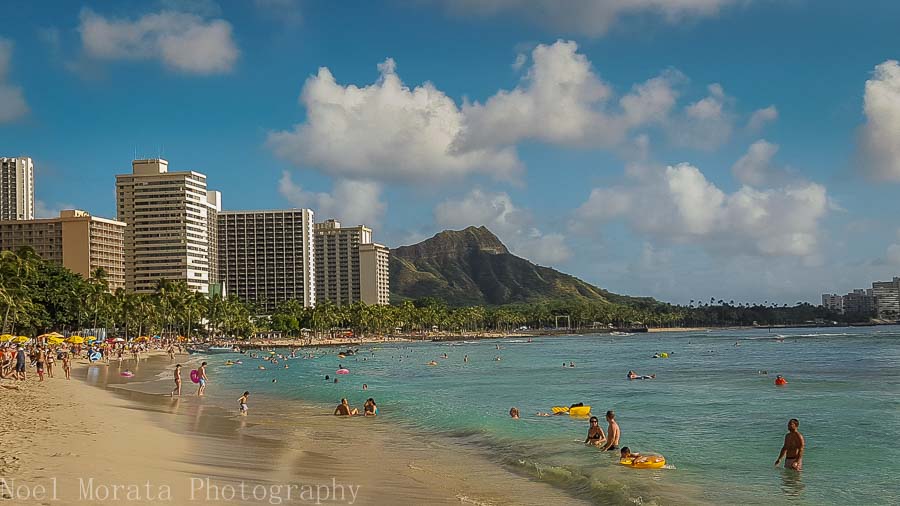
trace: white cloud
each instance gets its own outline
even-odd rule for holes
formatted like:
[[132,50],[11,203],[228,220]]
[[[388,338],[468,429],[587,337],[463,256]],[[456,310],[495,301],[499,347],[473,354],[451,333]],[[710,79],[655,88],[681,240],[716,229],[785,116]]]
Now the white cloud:
[[862,171],[875,180],[900,182],[900,63],[895,60],[888,60],[876,66],[873,78],[866,81],[864,97],[864,111],[867,121],[862,130],[861,147],[866,160],[862,165]]
[[669,133],[672,140],[676,145],[704,150],[712,150],[720,146],[729,140],[733,129],[734,113],[731,111],[734,99],[726,94],[720,84],[714,83],[708,86],[708,95],[701,99],[686,106],[680,115],[669,123]]
[[270,133],[267,143],[277,155],[299,166],[316,168],[335,176],[351,178],[373,178],[398,181],[431,181],[481,172],[508,179],[513,178],[521,166],[512,148],[490,148],[459,151],[453,145],[463,127],[463,115],[453,100],[429,82],[410,90],[397,76],[395,61],[388,59],[378,66],[380,77],[375,83],[362,87],[338,84],[329,70],[324,67],[306,81],[300,99],[306,110],[306,122],[296,125],[293,130]]
[[527,62],[527,56],[522,53],[518,53],[512,65],[513,70],[518,71],[522,69]]
[[778,145],[770,143],[765,140],[758,140],[749,147],[747,153],[740,158],[732,167],[732,172],[742,184],[759,187],[785,179],[786,172],[773,166],[771,161],[779,149]]
[[900,265],[900,244],[895,243],[888,246],[887,250],[886,257],[887,262],[893,265]]
[[462,15],[490,16],[507,14],[521,16],[555,31],[559,30],[591,36],[599,36],[604,34],[619,22],[620,18],[627,16],[652,15],[672,24],[716,15],[724,7],[738,2],[734,0],[567,0],[563,9],[558,0],[442,0],[449,11]]
[[376,182],[341,179],[337,180],[334,185],[331,193],[320,193],[307,191],[293,181],[291,175],[288,171],[283,171],[279,184],[279,193],[294,206],[313,209],[317,221],[334,218],[345,224],[352,226],[363,224],[370,226],[378,226],[387,207],[381,200],[381,186]]
[[159,59],[167,66],[177,71],[195,74],[217,74],[231,71],[239,55],[238,49],[232,37],[232,25],[223,19],[207,20],[195,14],[175,11],[165,11],[145,15],[134,21],[126,19],[109,19],[86,8],[81,11],[79,30],[85,53],[90,57],[107,60],[136,60]]
[[21,87],[10,84],[7,81],[12,55],[13,43],[6,39],[0,37],[0,123],[10,122],[18,119],[27,114],[29,109],[24,97]]
[[458,229],[467,227],[484,225],[501,239],[513,253],[521,255],[540,264],[550,265],[564,262],[570,258],[571,254],[565,237],[558,233],[545,234],[533,226],[533,219],[528,212],[515,206],[506,192],[490,193],[477,188],[472,190],[460,200],[447,199],[434,208],[435,219],[438,225],[445,228]]
[[667,71],[660,76],[634,86],[630,92],[619,100],[618,108],[608,106],[614,94],[611,88],[600,79],[585,56],[577,52],[576,42],[559,40],[550,45],[538,45],[531,53],[532,65],[517,87],[512,90],[501,90],[482,103],[463,104],[466,127],[458,144],[462,149],[483,148],[496,145],[513,145],[523,140],[532,139],[554,144],[611,147],[622,142],[629,130],[649,124],[663,122],[676,102],[677,94],[673,86],[683,79],[677,71]]
[[759,109],[753,112],[747,124],[747,130],[753,133],[759,132],[765,125],[776,120],[778,117],[778,110],[773,104],[765,108]]
[[622,219],[636,231],[662,241],[676,243],[697,243],[712,251],[736,254],[812,257],[817,254],[820,222],[830,209],[825,187],[815,183],[799,183],[786,187],[761,190],[746,186],[729,195],[707,179],[699,169],[684,162],[677,165],[645,171],[642,177],[631,178],[628,185],[596,189],[576,213],[578,219],[593,223]]

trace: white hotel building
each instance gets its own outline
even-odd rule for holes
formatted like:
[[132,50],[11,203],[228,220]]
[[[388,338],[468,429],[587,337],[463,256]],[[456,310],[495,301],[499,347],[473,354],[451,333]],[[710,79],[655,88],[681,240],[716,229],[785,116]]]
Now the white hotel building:
[[221,195],[217,192],[208,191],[204,174],[192,171],[168,172],[168,161],[161,159],[144,159],[132,161],[132,173],[116,175],[118,220],[127,223],[125,235],[125,255],[126,289],[138,293],[149,293],[154,291],[159,280],[185,280],[191,290],[208,294],[210,282],[215,280],[215,265],[210,263],[210,258],[215,256],[215,220],[210,220],[210,214],[221,210]]
[[34,220],[34,171],[33,162],[30,157],[0,157],[0,221],[15,220]]

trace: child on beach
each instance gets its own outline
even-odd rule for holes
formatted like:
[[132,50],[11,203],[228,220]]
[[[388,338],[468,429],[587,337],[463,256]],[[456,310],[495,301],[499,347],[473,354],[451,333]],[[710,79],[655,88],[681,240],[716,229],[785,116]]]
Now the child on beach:
[[247,401],[250,394],[250,391],[245,391],[242,396],[238,399],[239,403],[240,414],[243,416],[246,416],[248,410]]

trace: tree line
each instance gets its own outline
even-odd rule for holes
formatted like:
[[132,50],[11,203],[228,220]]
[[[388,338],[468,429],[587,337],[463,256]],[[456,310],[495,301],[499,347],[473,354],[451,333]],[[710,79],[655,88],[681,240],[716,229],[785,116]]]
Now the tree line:
[[271,315],[261,314],[253,305],[234,296],[207,295],[190,291],[184,281],[159,280],[153,294],[132,294],[120,288],[111,293],[105,271],[98,269],[87,279],[52,262],[43,260],[29,247],[16,252],[0,251],[0,309],[2,316],[2,332],[30,336],[53,330],[68,331],[90,328],[107,328],[110,334],[129,338],[144,335],[182,335],[186,337],[242,337],[265,332],[277,332],[287,336],[311,335],[321,337],[350,332],[356,335],[440,332],[460,333],[509,332],[523,327],[534,330],[566,328],[576,330],[643,326],[660,327],[787,325],[821,321],[846,323],[866,321],[870,315],[843,315],[801,301],[792,306],[763,303],[736,303],[715,298],[682,306],[646,300],[630,305],[616,304],[604,301],[556,300],[493,307],[485,306],[450,307],[441,300],[430,298],[403,301],[392,305],[369,305],[362,302],[339,306],[330,301],[321,301],[313,307],[304,307],[302,301],[290,300],[279,304]]

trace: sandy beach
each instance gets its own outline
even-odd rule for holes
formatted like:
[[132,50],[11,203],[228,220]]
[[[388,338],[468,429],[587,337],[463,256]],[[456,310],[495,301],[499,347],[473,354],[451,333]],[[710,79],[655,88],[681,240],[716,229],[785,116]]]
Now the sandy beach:
[[[575,499],[548,485],[534,482],[511,472],[471,450],[395,430],[387,416],[370,419],[337,419],[318,408],[292,403],[282,409],[275,403],[255,397],[253,417],[239,417],[210,398],[197,398],[189,382],[182,398],[169,398],[170,383],[159,379],[171,365],[167,357],[155,356],[140,362],[94,366],[78,363],[70,382],[58,377],[39,383],[31,377],[15,389],[2,389],[9,405],[15,407],[15,416],[8,416],[0,429],[0,442],[6,450],[0,462],[1,494],[13,504],[94,504],[127,503],[135,504],[203,502],[213,504],[426,504],[544,504],[551,502],[577,503]],[[126,366],[136,373],[128,380],[118,375]],[[239,392],[218,393],[226,398],[237,397]],[[175,359],[184,363],[189,358],[181,355]]]

